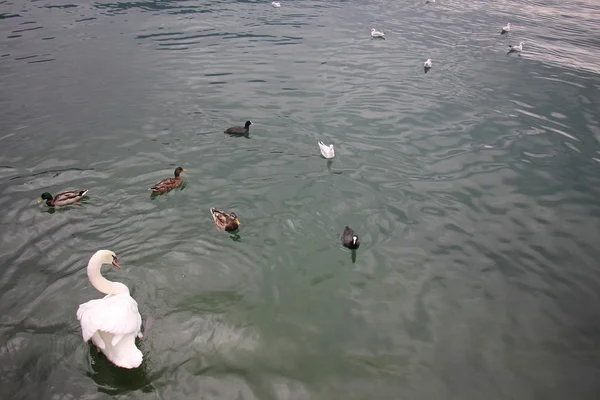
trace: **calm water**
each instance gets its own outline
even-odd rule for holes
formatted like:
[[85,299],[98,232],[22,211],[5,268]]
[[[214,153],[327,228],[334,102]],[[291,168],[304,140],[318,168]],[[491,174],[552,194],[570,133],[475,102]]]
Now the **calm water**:
[[[597,399],[600,394],[600,283],[598,238],[600,229],[600,4],[596,1],[505,1],[439,0],[434,6],[417,1],[285,1],[278,10],[267,1],[0,1],[0,313],[0,391],[2,399],[324,399]],[[82,340],[75,314],[79,304],[101,296],[87,281],[85,269],[89,256],[102,247],[117,252],[123,270],[105,267],[105,277],[128,284],[149,329],[141,346],[146,362],[136,371],[118,370]],[[89,187],[87,203],[51,212],[35,203],[41,193]],[[185,187],[153,200],[146,189],[180,165],[188,169]],[[243,223],[237,237],[213,229],[209,206],[236,211]],[[337,237],[347,223],[359,233],[362,243],[354,261]],[[222,129],[253,120],[250,138],[226,138]],[[318,154],[316,140],[335,143],[337,156],[331,163]],[[505,55],[508,43],[526,42],[522,57]],[[370,40],[370,27],[385,31],[387,40]],[[422,62],[432,57],[434,69],[423,75]],[[514,25],[508,37],[498,34],[507,21]]]

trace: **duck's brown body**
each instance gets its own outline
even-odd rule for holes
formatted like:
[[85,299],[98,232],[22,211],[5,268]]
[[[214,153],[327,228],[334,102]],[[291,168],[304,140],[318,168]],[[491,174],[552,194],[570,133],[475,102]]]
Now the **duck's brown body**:
[[187,172],[187,170],[181,167],[177,167],[174,172],[174,178],[166,178],[160,181],[153,186],[149,189],[154,193],[158,194],[162,194],[167,192],[181,185],[183,181],[183,177],[179,176],[183,172]]
[[216,227],[220,230],[230,231],[234,231],[239,228],[240,222],[237,217],[237,216],[234,212],[230,213],[223,212],[218,210],[211,206],[210,210]]

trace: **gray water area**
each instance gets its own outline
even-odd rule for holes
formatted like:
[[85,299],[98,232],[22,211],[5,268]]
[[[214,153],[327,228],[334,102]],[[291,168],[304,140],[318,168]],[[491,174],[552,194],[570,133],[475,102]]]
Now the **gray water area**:
[[[599,399],[600,284],[598,235],[600,227],[600,4],[596,1],[403,1],[334,1],[282,0],[279,10],[266,1],[30,1],[0,0],[0,398],[5,399],[271,399],[275,400],[428,399]],[[137,370],[118,369],[81,338],[77,305],[103,296],[88,283],[85,267],[97,249],[111,249],[118,255],[122,270],[105,267],[104,276],[127,285],[149,330],[140,345],[145,361]],[[84,204],[52,210],[35,202],[41,194],[81,188],[90,189]],[[178,167],[186,168],[184,187],[153,199],[146,189]],[[242,224],[237,234],[215,231],[208,208],[236,211]],[[362,247],[353,255],[338,240],[346,224],[359,234]],[[222,130],[253,120],[249,137],[228,137]],[[329,162],[319,155],[317,140],[335,144],[336,157]],[[525,43],[522,55],[506,54],[509,44]],[[371,40],[370,28],[385,31],[386,40]],[[432,58],[434,67],[424,75],[423,61]],[[499,35],[507,21],[514,25],[509,35]]]

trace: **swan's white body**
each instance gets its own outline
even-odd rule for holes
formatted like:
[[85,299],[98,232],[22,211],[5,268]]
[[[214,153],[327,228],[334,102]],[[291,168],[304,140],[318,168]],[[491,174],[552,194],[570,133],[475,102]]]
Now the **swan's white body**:
[[120,367],[129,369],[139,367],[142,362],[143,354],[135,345],[135,337],[142,337],[141,330],[142,320],[138,310],[137,302],[132,298],[126,285],[118,282],[112,282],[102,277],[100,271],[102,264],[112,264],[118,266],[114,252],[107,250],[99,250],[90,259],[87,268],[87,274],[91,283],[98,291],[107,294],[104,298],[89,301],[80,305],[77,314],[77,318],[80,322],[84,341],[91,340],[98,349],[102,351],[111,362]]
[[272,6],[277,8],[281,7],[281,6],[280,2],[274,1],[270,4],[272,4]]
[[432,66],[432,61],[431,59],[427,59],[424,63],[424,68],[431,68]]
[[374,38],[384,38],[385,34],[382,32],[377,31],[375,28],[372,28],[371,31],[371,36]]
[[318,143],[320,150],[320,151],[324,158],[330,159],[335,157],[335,153],[333,144],[329,145],[330,146],[325,145],[322,141],[319,141]]
[[507,25],[503,27],[502,28],[501,34],[504,34],[510,32],[511,28],[511,24],[509,23],[507,23]]

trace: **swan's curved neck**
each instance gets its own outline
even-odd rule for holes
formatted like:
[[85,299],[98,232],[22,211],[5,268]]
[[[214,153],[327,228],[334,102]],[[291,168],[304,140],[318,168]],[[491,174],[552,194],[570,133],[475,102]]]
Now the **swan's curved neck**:
[[87,267],[87,274],[90,281],[93,286],[99,291],[106,294],[129,294],[129,290],[126,285],[119,282],[113,282],[106,279],[102,276],[100,271],[102,265],[101,256],[94,255],[90,260]]

